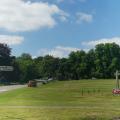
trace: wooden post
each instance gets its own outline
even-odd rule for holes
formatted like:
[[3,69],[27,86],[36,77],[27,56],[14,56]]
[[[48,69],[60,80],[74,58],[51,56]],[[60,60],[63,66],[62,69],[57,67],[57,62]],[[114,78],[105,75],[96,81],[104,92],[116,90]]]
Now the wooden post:
[[82,93],[82,97],[83,95],[83,88],[82,91],[81,90]]
[[119,77],[118,69],[116,72],[116,89],[119,89],[119,82],[118,75]]

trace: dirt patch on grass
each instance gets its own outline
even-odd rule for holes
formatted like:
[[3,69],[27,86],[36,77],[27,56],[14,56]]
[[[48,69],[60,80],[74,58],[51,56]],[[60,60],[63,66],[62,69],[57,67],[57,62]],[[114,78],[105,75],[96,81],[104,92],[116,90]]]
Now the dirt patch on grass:
[[120,117],[115,117],[111,120],[120,120]]

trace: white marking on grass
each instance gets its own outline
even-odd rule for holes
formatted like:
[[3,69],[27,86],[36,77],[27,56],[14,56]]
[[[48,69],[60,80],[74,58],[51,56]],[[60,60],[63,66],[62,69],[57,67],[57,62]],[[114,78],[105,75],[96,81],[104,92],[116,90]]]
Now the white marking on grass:
[[6,86],[0,86],[0,93],[8,91],[17,89],[22,88],[28,86],[26,85],[10,85]]
[[1,89],[0,92],[4,92],[8,90],[5,89]]

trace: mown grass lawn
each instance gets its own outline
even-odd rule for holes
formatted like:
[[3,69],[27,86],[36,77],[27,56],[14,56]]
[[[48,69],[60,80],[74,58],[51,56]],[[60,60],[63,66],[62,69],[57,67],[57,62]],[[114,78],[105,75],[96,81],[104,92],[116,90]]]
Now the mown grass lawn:
[[43,85],[39,87],[35,88],[24,88],[7,92],[1,93],[0,96],[0,120],[118,120],[116,119],[120,117],[120,96],[113,96],[111,91],[115,86],[115,80],[83,80],[77,81],[73,80],[75,81],[62,81],[52,82],[46,85]]

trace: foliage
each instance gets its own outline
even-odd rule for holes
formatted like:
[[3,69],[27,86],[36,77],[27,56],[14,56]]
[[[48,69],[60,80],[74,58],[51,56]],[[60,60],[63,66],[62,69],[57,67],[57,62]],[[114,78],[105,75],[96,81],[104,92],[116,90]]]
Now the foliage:
[[82,50],[81,51],[71,52],[68,57],[69,58],[56,58],[52,56],[47,55],[43,57],[39,56],[39,57],[33,59],[30,54],[24,52],[21,56],[17,57],[11,56],[11,49],[5,44],[0,44],[0,65],[10,65],[14,66],[14,72],[2,72],[1,75],[8,79],[9,79],[9,81],[25,83],[26,82],[33,79],[38,79],[42,78],[43,79],[47,79],[51,78],[59,80],[70,80],[74,79],[78,80],[80,79],[99,78],[113,78],[116,70],[120,70],[120,46],[114,43],[107,43],[105,44],[97,44],[95,48],[90,50],[86,52]]
[[[4,44],[0,43],[0,66],[15,66],[13,65],[14,63],[15,57],[13,56],[11,56],[11,48],[8,48],[10,47],[6,44]],[[8,84],[8,83],[12,82],[13,78],[15,74],[15,72],[13,76],[13,74],[14,70],[13,72],[8,72],[0,71],[0,83],[4,83],[3,82]],[[16,69],[15,67],[14,71]]]
[[37,74],[36,76],[37,70],[36,64],[35,66],[33,59],[32,61],[32,58],[29,54],[25,53],[20,56],[21,57],[16,58],[16,61],[19,66],[19,69],[20,73],[19,71],[20,76],[19,80],[21,80],[18,82],[25,83],[23,82],[28,82],[28,81],[33,79],[36,78]]

